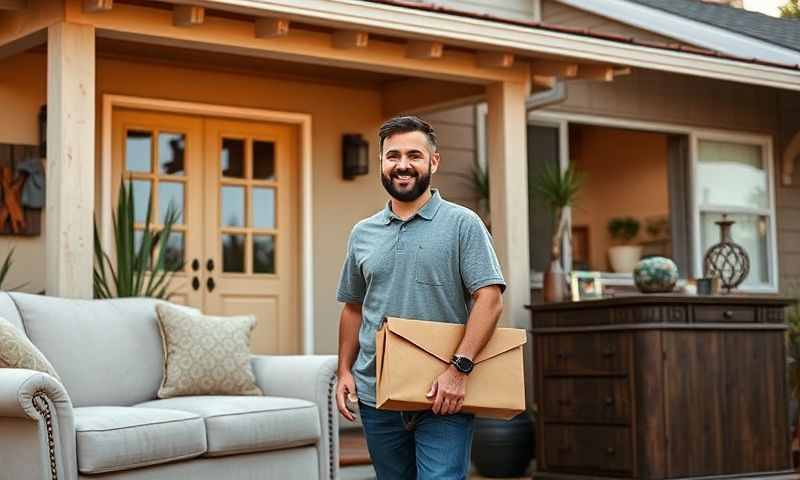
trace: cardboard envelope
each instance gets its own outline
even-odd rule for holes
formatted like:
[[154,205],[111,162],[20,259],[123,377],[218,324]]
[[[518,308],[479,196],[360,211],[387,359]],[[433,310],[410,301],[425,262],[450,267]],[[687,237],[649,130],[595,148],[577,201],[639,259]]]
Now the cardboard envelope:
[[[376,360],[377,408],[388,410],[423,410],[431,408],[433,402],[425,396],[434,380],[448,367],[465,331],[465,325],[387,317],[376,336]],[[527,339],[525,329],[498,328],[484,348],[474,360],[475,367],[468,377],[465,398],[462,411],[486,417],[509,419],[525,410],[525,388],[523,360],[523,347]]]

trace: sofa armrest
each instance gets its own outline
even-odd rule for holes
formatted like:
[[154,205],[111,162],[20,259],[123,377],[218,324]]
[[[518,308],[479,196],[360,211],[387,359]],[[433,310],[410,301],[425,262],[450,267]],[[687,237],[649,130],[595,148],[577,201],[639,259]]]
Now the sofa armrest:
[[337,357],[333,355],[309,355],[305,356],[254,356],[252,362],[257,384],[267,395],[304,399],[316,403],[319,410],[322,434],[319,449],[319,464],[320,480],[332,480],[337,478],[339,465],[338,412],[336,405],[335,392]]
[[[71,401],[64,387],[52,377],[44,373],[32,370],[3,368],[0,372],[0,417],[4,417],[3,426],[0,430],[0,464],[9,478],[40,478],[64,480],[77,480],[77,461],[76,457],[74,419]],[[35,477],[30,474],[34,472],[39,473]],[[33,455],[31,449],[37,450]],[[39,461],[31,461],[32,457]]]

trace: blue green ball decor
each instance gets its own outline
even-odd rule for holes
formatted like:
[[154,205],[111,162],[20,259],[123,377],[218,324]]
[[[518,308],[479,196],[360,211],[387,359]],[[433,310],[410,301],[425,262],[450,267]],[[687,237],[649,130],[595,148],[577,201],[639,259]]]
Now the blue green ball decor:
[[633,274],[635,283],[638,289],[644,293],[665,293],[673,291],[678,278],[678,269],[675,263],[670,259],[663,257],[650,257],[640,261],[635,268]]

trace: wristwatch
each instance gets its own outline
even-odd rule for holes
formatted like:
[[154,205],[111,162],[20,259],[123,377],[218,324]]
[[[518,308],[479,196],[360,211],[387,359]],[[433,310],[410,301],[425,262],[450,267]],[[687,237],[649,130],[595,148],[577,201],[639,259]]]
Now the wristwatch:
[[465,374],[469,374],[473,370],[474,366],[474,362],[468,358],[463,356],[454,355],[452,358],[450,363],[460,372]]

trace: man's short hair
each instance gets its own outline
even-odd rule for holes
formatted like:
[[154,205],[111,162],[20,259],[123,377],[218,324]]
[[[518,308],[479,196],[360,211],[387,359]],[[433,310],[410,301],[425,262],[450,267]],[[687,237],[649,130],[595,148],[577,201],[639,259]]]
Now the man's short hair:
[[379,145],[381,157],[384,141],[391,136],[400,133],[407,133],[417,131],[422,132],[426,137],[428,142],[431,147],[431,153],[436,152],[438,147],[436,134],[432,126],[423,120],[415,116],[399,116],[390,119],[381,126],[379,132]]

